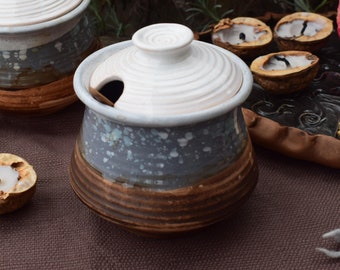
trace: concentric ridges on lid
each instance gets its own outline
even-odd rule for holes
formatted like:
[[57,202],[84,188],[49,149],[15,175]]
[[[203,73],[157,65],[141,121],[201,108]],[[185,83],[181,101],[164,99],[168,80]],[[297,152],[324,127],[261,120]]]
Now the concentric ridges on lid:
[[92,75],[90,87],[99,90],[103,85],[111,80],[122,80],[124,84],[124,89],[123,93],[115,104],[115,108],[132,113],[147,115],[176,115],[196,112],[211,108],[227,101],[238,92],[242,84],[243,79],[242,74],[236,64],[220,51],[212,48],[199,41],[193,41],[185,57],[178,58],[177,61],[166,61],[170,59],[161,59],[149,58],[144,55],[144,52],[133,46],[114,54],[101,64],[97,68]]
[[69,12],[77,7],[83,0],[18,0],[16,1],[0,0],[0,27],[9,26],[17,26],[30,25],[48,21],[59,17]]

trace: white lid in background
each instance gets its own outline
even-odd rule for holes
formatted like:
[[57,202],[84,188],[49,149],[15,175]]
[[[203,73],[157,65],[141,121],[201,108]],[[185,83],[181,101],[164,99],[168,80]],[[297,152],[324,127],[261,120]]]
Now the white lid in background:
[[0,0],[0,27],[12,27],[30,25],[36,24],[44,22],[49,21],[62,16],[68,13],[77,7],[83,0]]

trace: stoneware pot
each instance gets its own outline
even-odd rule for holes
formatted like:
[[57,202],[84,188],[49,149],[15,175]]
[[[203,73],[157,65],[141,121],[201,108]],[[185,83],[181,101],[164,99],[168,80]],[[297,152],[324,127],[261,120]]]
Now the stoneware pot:
[[101,216],[126,229],[142,235],[157,237],[169,237],[197,230],[225,219],[237,210],[247,199],[257,183],[258,173],[251,144],[241,110],[240,105],[248,96],[252,87],[252,75],[245,63],[235,55],[214,45],[194,40],[192,31],[184,26],[176,24],[154,24],[138,30],[133,36],[132,41],[126,41],[106,47],[94,53],[82,62],[75,73],[74,86],[77,95],[86,107],[80,134],[76,143],[70,167],[71,184],[75,192],[84,203]]
[[90,0],[32,0],[10,1],[0,0],[0,110],[5,112],[38,114],[51,112],[61,109],[77,100],[72,84],[74,71],[84,58],[99,48],[99,44],[95,38],[88,21],[85,11],[89,4]]

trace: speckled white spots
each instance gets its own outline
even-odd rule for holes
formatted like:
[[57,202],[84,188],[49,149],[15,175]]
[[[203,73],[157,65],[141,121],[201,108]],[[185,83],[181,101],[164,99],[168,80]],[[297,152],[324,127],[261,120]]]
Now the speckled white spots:
[[233,160],[229,156],[241,146],[238,141],[230,142],[229,135],[240,139],[244,138],[244,130],[241,125],[237,125],[241,134],[237,137],[233,122],[235,117],[240,117],[239,111],[237,115],[230,114],[230,118],[217,123],[211,128],[205,126],[195,130],[191,127],[185,128],[181,127],[177,129],[132,127],[109,122],[94,113],[91,118],[83,118],[88,121],[86,126],[91,132],[83,131],[83,138],[86,143],[83,148],[88,161],[102,173],[108,175],[112,179],[124,179],[127,183],[161,190],[181,187],[183,183],[183,175],[187,175],[193,167],[206,172],[204,168],[205,164],[227,164]]
[[119,129],[113,129],[112,132],[108,133],[103,133],[101,136],[102,143],[103,142],[107,143],[111,146],[115,144],[114,143],[121,139],[122,133]]
[[149,185],[153,183],[154,182],[150,179],[146,179],[144,182],[144,183]]
[[238,119],[237,109],[236,111],[235,109],[233,113],[234,119],[234,126],[236,134],[239,135],[241,131],[240,130]]
[[179,155],[176,148],[174,149],[170,152],[170,157],[175,158],[179,156]]
[[179,138],[181,139],[177,139],[177,141],[180,147],[184,147],[187,146],[188,142],[189,141],[185,138]]
[[135,186],[133,185],[128,183],[124,183],[121,185],[125,188],[132,188]]
[[122,131],[118,129],[113,129],[112,133],[115,139],[117,139],[117,140],[121,138],[122,136]]
[[102,134],[101,139],[101,141],[106,143],[109,142],[110,137],[109,134]]
[[164,140],[168,138],[169,134],[166,132],[160,132],[158,133],[162,140],[163,138]]
[[167,156],[161,153],[160,153],[158,154],[157,154],[156,158],[159,160],[164,160],[164,161],[168,159]]
[[20,67],[19,63],[14,63],[13,65],[13,69],[17,71],[20,70]]
[[184,147],[188,145],[189,141],[193,139],[194,136],[193,136],[192,132],[187,132],[186,134],[185,132],[184,138],[181,138],[177,139],[178,144],[182,147]]
[[126,127],[125,129],[124,127],[123,133],[126,135],[128,135],[133,132],[132,128],[128,127]]
[[54,46],[60,53],[62,50],[62,48],[63,44],[61,42],[57,42]]
[[109,157],[111,157],[115,156],[115,153],[111,151],[106,151],[106,155]]
[[[110,132],[112,131],[111,130],[111,126],[108,124],[103,124],[103,128],[104,128],[106,132]],[[115,129],[111,132],[116,132],[121,132],[119,130]]]
[[133,144],[132,140],[128,137],[126,136],[125,135],[123,139],[125,146],[129,147],[128,146],[134,145]]
[[185,138],[188,140],[192,140],[193,138],[194,137],[192,132],[188,132],[185,134]]
[[131,150],[128,150],[127,153],[127,160],[133,160],[133,155]]
[[151,129],[151,134],[155,136],[159,135],[159,132],[155,129]]
[[153,171],[145,169],[142,171],[145,175],[151,176],[149,175],[153,175]]
[[24,61],[25,60],[27,59],[27,50],[25,49],[19,51],[19,56],[18,56],[20,60]]
[[164,168],[165,164],[164,166],[164,163],[157,163],[156,166],[158,168]]
[[5,59],[9,59],[10,57],[10,52],[7,51],[3,51],[2,53],[2,57]]
[[212,148],[207,146],[203,148],[203,152],[211,152],[212,150]]
[[155,183],[157,185],[161,185],[159,186],[164,185],[164,181],[162,180],[156,180]]

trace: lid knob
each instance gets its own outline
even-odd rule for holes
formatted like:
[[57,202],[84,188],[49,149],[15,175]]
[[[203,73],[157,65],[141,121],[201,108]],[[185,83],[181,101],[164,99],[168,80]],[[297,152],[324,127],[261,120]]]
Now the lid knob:
[[163,24],[156,24],[145,27],[139,30],[132,36],[132,40],[135,46],[146,53],[153,54],[171,54],[181,52],[186,49],[193,39],[193,32],[187,27],[183,25],[177,24],[165,23]]

